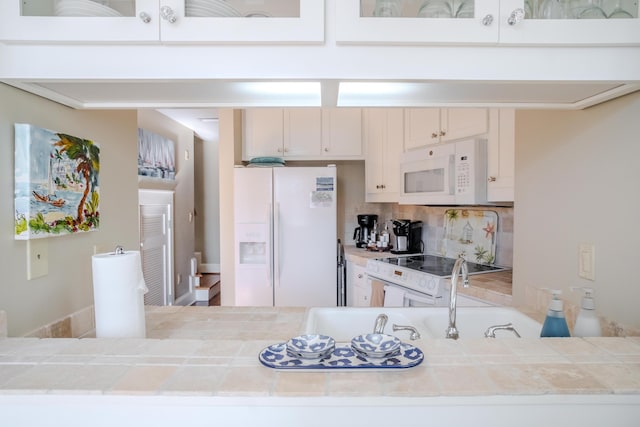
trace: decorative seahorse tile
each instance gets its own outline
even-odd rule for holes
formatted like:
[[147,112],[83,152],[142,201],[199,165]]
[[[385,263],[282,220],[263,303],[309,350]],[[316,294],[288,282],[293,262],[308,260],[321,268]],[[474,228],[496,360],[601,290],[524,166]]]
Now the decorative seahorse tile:
[[468,209],[448,209],[445,213],[445,232],[441,248],[442,255],[451,258],[457,258],[460,254],[468,261],[483,264],[493,264],[495,260],[496,244],[496,234],[498,227],[498,216],[496,211]]

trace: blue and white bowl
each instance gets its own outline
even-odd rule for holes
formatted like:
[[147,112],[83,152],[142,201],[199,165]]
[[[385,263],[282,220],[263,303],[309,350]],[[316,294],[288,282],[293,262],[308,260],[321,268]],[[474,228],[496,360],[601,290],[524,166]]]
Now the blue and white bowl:
[[359,354],[365,357],[378,358],[383,358],[392,356],[396,354],[400,351],[401,341],[396,337],[392,335],[373,333],[369,334],[365,334],[354,337],[351,341],[351,347]]
[[307,359],[314,359],[326,357],[335,349],[335,341],[332,337],[324,335],[314,335],[303,335],[292,338],[286,343],[287,353],[292,356]]

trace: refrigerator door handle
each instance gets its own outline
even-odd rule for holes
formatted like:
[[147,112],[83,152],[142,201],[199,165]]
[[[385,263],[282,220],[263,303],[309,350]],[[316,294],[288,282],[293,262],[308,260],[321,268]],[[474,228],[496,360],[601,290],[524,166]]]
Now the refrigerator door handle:
[[273,274],[274,286],[280,286],[280,243],[279,233],[280,233],[279,215],[279,211],[280,205],[276,202],[273,206],[273,232],[272,236],[273,246]]
[[267,247],[268,253],[268,257],[267,280],[270,288],[273,288],[273,265],[274,260],[273,249],[273,208],[271,204],[267,204],[267,212],[268,228],[269,226],[267,239],[268,241]]

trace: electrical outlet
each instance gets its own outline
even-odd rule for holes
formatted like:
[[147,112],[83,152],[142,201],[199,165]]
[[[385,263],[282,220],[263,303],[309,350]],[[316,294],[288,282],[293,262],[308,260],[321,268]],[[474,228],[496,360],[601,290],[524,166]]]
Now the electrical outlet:
[[595,246],[591,244],[584,243],[579,245],[579,277],[589,280],[595,281]]
[[27,279],[30,280],[48,275],[48,239],[32,239],[27,241]]

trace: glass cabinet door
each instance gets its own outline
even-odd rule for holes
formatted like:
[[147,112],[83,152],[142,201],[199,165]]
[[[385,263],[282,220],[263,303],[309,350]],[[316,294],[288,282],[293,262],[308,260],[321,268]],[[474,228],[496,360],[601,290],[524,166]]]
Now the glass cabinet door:
[[500,42],[507,44],[570,45],[640,45],[640,25],[638,0],[501,0]]
[[165,41],[190,41],[280,43],[324,43],[324,0],[161,0],[161,12],[167,8],[171,9],[174,21],[167,25],[168,21],[163,19],[161,30],[161,38]]
[[499,0],[341,0],[336,2],[336,38],[339,43],[424,44],[495,44],[498,40],[498,22]]
[[124,42],[175,41],[263,43],[324,43],[324,0],[0,0],[0,40],[14,41],[81,42],[94,42],[101,41]]
[[151,41],[158,40],[158,0],[5,0],[0,2],[0,40],[61,42],[68,41],[78,42],[125,41]]

